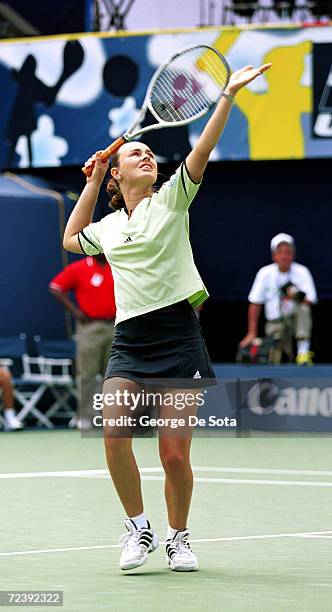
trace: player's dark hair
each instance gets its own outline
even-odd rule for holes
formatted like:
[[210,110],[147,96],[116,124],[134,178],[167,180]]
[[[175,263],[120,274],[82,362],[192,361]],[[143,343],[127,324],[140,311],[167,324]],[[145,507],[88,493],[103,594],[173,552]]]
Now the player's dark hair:
[[[110,200],[109,205],[114,211],[119,210],[125,207],[125,203],[118,181],[112,177],[110,173],[110,177],[107,183],[106,190],[107,194],[111,196]],[[118,166],[119,160],[119,152],[112,157],[111,164],[111,168]]]

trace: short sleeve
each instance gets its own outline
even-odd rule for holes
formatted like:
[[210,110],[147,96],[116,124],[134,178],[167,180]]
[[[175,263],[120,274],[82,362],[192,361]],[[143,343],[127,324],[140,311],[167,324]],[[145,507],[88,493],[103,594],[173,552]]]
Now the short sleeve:
[[196,183],[191,179],[184,161],[168,181],[164,183],[155,196],[156,201],[161,205],[166,207],[174,211],[184,212],[187,211],[200,186],[201,182]]
[[256,304],[264,304],[265,300],[265,287],[263,271],[259,270],[256,276],[250,292],[248,298],[249,302]]
[[103,252],[100,242],[101,225],[100,221],[96,223],[92,223],[80,231],[78,235],[79,244],[84,254],[89,255],[95,255]]
[[74,263],[67,266],[52,279],[49,284],[50,289],[53,289],[64,292],[67,292],[76,288],[77,282],[77,276],[76,271],[77,267],[77,263]]

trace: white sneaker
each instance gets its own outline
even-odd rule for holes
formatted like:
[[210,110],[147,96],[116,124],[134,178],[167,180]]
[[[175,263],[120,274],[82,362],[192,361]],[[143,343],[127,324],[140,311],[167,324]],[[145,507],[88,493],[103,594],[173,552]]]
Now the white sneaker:
[[166,559],[171,570],[176,571],[194,571],[198,570],[198,563],[196,555],[193,552],[188,541],[189,536],[189,532],[187,529],[177,532],[176,536],[171,540],[166,540]]
[[76,416],[78,415],[74,415],[71,419],[68,424],[68,427],[72,429],[76,429],[82,431],[87,431],[93,428],[93,424],[91,420],[89,418],[85,417],[81,418]]
[[154,530],[152,530],[148,521],[148,528],[137,529],[135,523],[130,519],[125,519],[125,525],[129,533],[125,534],[121,537],[119,543],[123,544],[123,549],[120,560],[119,565],[122,570],[130,570],[143,565],[147,560],[149,553],[154,551],[159,546],[159,540]]
[[76,414],[75,413],[68,423],[68,428],[75,429],[77,426],[78,419]]
[[7,410],[4,415],[4,430],[7,431],[16,431],[22,429],[24,426],[22,422],[17,418],[14,412],[15,411],[11,411]]
[[88,431],[92,429],[93,428],[93,424],[91,420],[88,418],[84,417],[79,419],[78,419],[77,423],[76,428],[81,431]]

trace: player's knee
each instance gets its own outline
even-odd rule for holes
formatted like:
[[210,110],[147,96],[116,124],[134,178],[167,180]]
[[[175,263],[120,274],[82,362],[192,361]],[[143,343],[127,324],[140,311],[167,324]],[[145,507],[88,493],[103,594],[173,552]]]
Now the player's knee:
[[124,453],[129,451],[131,447],[131,442],[127,438],[123,438],[114,436],[105,437],[105,446],[108,460],[115,461]]
[[186,454],[180,450],[176,449],[168,449],[160,453],[161,462],[166,472],[175,472],[181,469],[186,466],[188,462],[188,458]]

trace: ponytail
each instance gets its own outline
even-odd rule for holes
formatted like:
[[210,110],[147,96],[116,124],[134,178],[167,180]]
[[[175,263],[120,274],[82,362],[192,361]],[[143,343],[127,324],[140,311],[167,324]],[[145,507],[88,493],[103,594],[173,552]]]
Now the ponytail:
[[[107,184],[106,189],[107,194],[111,196],[110,202],[109,203],[109,207],[116,211],[125,208],[125,202],[122,194],[120,189],[118,181],[111,176]],[[118,166],[119,159],[119,155],[117,152],[112,158],[111,164],[111,168]]]

